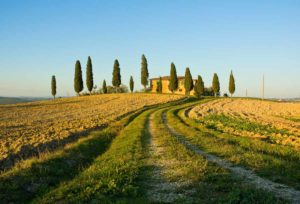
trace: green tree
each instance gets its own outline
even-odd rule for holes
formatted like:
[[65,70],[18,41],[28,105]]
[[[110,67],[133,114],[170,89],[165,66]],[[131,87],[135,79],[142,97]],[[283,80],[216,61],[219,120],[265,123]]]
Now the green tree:
[[103,82],[102,89],[102,91],[105,95],[107,92],[107,87],[105,79]]
[[168,85],[169,90],[173,93],[178,89],[178,79],[175,65],[172,61],[171,65],[170,74],[169,87]]
[[190,69],[187,67],[185,71],[185,73],[184,86],[186,95],[189,95],[191,90],[193,89],[193,81],[192,76],[190,72]]
[[231,95],[232,98],[233,93],[234,95],[235,89],[235,81],[232,71],[231,72],[229,82],[229,91]]
[[162,93],[162,79],[161,76],[157,82],[157,86],[156,91],[158,93]]
[[53,74],[51,82],[51,92],[55,100],[56,92],[56,78]]
[[90,93],[91,95],[91,92],[93,89],[94,84],[93,79],[92,63],[90,56],[88,58],[86,70],[86,83],[88,90]]
[[79,95],[79,94],[83,89],[83,83],[82,76],[81,65],[79,60],[77,60],[75,66],[75,71],[74,84],[74,88],[75,92]]
[[148,65],[147,60],[144,54],[142,55],[141,64],[141,83],[144,87],[144,91],[146,92],[146,87],[148,84],[148,76],[149,78]]
[[195,82],[194,91],[194,95],[198,98],[199,98],[204,95],[204,83],[201,76],[199,74],[198,77],[196,84]]
[[130,78],[130,88],[131,94],[133,92],[134,88],[134,81],[132,75]]
[[114,62],[113,72],[112,85],[115,87],[119,87],[121,84],[121,79],[120,68],[118,60],[116,59]]
[[219,95],[220,89],[220,85],[218,76],[215,72],[213,78],[212,86],[215,96]]

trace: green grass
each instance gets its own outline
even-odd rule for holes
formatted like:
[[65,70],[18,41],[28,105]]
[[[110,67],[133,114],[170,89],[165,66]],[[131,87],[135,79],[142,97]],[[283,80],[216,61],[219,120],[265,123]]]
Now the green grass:
[[[283,134],[290,135],[288,131],[283,129],[278,129],[273,127],[269,125],[263,125],[258,123],[252,122],[248,120],[236,117],[231,117],[223,115],[212,114],[207,116],[206,116],[202,119],[205,125],[216,125],[217,123],[221,123],[225,126],[235,128],[233,129],[258,133],[263,135],[274,134]],[[276,137],[271,139],[276,140]]]
[[66,182],[76,177],[80,172],[91,164],[97,156],[101,155],[109,146],[111,142],[121,129],[122,129],[134,118],[142,111],[130,115],[119,121],[112,123],[107,129],[100,131],[94,131],[84,138],[80,139],[76,142],[70,144],[63,149],[51,152],[41,154],[38,158],[36,157],[19,162],[15,167],[0,175],[0,200],[6,203],[11,202],[24,203],[28,202],[34,198],[42,195],[57,187],[62,182]]
[[108,202],[121,197],[137,197],[138,189],[134,181],[138,174],[141,163],[142,152],[141,137],[144,133],[144,127],[146,119],[149,114],[148,110],[137,117],[126,127],[121,132],[113,141],[110,148],[103,154],[97,158],[91,166],[71,181],[66,183],[62,183],[59,187],[34,202],[39,203],[73,202],[89,202],[95,200],[99,202]]
[[101,132],[95,132],[85,139],[80,140],[77,145],[72,145],[64,150],[47,155],[42,156],[40,159],[35,159],[29,160],[24,163],[24,167],[7,172],[0,177],[0,200],[7,202],[23,202],[30,201],[34,196],[41,195],[57,185],[61,182],[69,180],[75,177],[80,171],[91,163],[95,157],[104,152],[111,141],[114,135],[105,131]]
[[253,170],[258,174],[277,182],[286,184],[294,187],[300,190],[300,153],[292,148],[267,143],[262,141],[241,137],[236,137],[229,134],[219,132],[213,129],[209,129],[194,120],[184,117],[183,111],[178,111],[183,108],[177,107],[167,113],[169,123],[179,132],[196,145],[207,152],[212,153],[229,160],[234,163]]
[[300,116],[298,117],[284,117],[285,119],[290,120],[294,122],[300,122]]

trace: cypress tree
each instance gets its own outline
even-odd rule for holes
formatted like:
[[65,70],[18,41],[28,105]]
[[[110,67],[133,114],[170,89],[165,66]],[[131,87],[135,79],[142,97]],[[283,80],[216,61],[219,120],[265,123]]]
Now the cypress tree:
[[215,73],[214,72],[212,87],[215,95],[216,97],[219,93],[220,91],[220,85],[218,75]]
[[229,91],[231,95],[232,98],[233,93],[234,95],[235,89],[235,81],[232,71],[231,72],[229,82]]
[[199,89],[198,81],[196,81],[194,85],[194,89],[193,87],[194,91],[194,95],[198,98],[200,98]]
[[204,83],[201,76],[199,74],[198,77],[196,84],[195,82],[194,90],[194,94],[197,98],[201,98],[199,97],[204,95]]
[[112,85],[115,87],[119,87],[121,84],[121,80],[120,69],[118,60],[116,59],[114,62],[113,72]]
[[75,66],[75,71],[74,84],[74,88],[75,92],[79,95],[79,94],[83,89],[83,83],[82,76],[81,65],[79,60],[77,60]]
[[157,93],[162,93],[162,79],[160,76],[159,81],[157,81],[157,90],[156,88]]
[[88,90],[90,93],[91,95],[91,92],[93,89],[94,84],[93,79],[92,63],[90,56],[88,58],[86,70],[86,83]]
[[199,90],[200,92],[199,91],[200,95],[200,96],[204,96],[205,90],[204,82],[201,76],[199,74],[198,79],[198,81],[202,82],[200,84]]
[[146,91],[146,87],[148,84],[148,76],[149,78],[148,65],[147,60],[144,54],[143,53],[141,60],[141,83],[144,87],[144,91]]
[[55,100],[56,92],[56,78],[53,74],[51,82],[51,92]]
[[130,78],[130,88],[131,94],[133,92],[134,88],[134,81],[132,75]]
[[184,86],[186,95],[189,95],[191,90],[193,89],[193,81],[192,76],[190,72],[190,70],[187,66],[185,73]]
[[102,91],[105,95],[107,93],[107,89],[106,82],[104,79],[102,87]]
[[168,85],[169,90],[173,93],[178,89],[178,81],[176,69],[175,65],[172,61],[171,66],[170,74],[169,87]]

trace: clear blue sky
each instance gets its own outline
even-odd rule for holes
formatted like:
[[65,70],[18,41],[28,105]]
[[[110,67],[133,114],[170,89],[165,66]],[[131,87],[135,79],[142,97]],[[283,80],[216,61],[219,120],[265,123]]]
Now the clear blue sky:
[[105,78],[110,84],[114,59],[119,59],[122,77],[122,82],[127,85],[131,74],[135,78],[136,88],[140,88],[140,63],[141,55],[145,54],[148,60],[150,77],[168,75],[171,61],[175,63],[178,75],[183,75],[186,67],[190,67],[193,77],[199,74],[203,77],[206,86],[210,86],[214,72],[218,73],[220,79],[222,92],[228,92],[228,81],[231,69],[236,77],[236,95],[244,96],[247,88],[249,96],[260,96],[262,73],[266,74],[266,97],[300,97],[300,1],[296,0],[269,1],[265,0],[237,1],[212,0],[200,1],[155,0],[145,1],[84,0],[80,1],[70,0],[34,0],[18,1],[0,1],[0,96],[50,96],[50,85],[51,75],[56,75],[58,96],[74,95],[73,84],[74,66],[77,59],[81,61],[85,80],[85,68],[88,55],[92,57],[95,83],[99,86]]

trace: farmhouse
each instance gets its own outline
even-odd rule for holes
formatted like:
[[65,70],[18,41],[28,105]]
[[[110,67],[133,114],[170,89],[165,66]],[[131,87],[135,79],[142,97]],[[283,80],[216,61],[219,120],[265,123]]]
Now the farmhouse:
[[[178,76],[178,89],[173,93],[180,94],[185,94],[184,81],[185,76]],[[170,78],[170,76],[163,76],[162,79],[162,93],[172,93],[169,89],[168,87]],[[154,78],[150,79],[151,92],[157,92],[157,82],[158,82],[160,78],[158,77],[156,78]],[[192,95],[194,94],[194,90],[191,90],[190,93]],[[193,83],[195,85],[196,80],[194,78]]]

